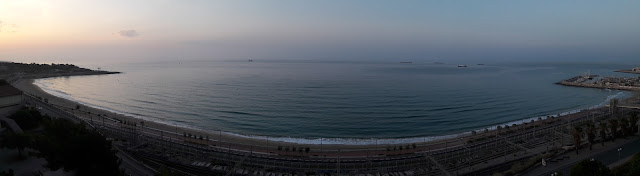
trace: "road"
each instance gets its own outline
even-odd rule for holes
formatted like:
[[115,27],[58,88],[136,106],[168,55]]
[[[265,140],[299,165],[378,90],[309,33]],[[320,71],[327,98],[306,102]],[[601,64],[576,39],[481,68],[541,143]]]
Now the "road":
[[[570,171],[572,166],[581,161],[585,159],[593,158],[596,160],[601,161],[604,165],[609,165],[619,160],[619,159],[623,159],[636,153],[640,152],[640,137],[637,136],[627,137],[627,139],[617,139],[615,143],[607,142],[604,147],[600,147],[600,144],[594,144],[594,150],[590,152],[587,148],[583,147],[580,151],[580,155],[576,155],[574,151],[561,155],[561,157],[568,156],[571,158],[554,163],[548,162],[548,164],[546,167],[538,166],[523,176],[547,176],[553,173],[557,172],[563,175],[570,175]],[[619,157],[618,153],[618,148],[622,148],[622,150]]]

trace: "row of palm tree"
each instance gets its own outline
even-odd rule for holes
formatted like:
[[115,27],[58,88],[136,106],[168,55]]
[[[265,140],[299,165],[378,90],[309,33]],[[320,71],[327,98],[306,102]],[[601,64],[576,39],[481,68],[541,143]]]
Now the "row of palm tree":
[[[510,131],[513,129],[517,130],[522,129],[528,129],[536,126],[536,123],[544,122],[545,121],[548,123],[554,122],[558,120],[556,117],[551,116],[547,116],[547,119],[544,119],[544,120],[540,117],[539,116],[537,120],[532,120],[528,122],[525,122],[519,125],[517,124],[512,124],[511,126],[507,125],[501,126],[503,125],[498,125],[496,128],[496,135],[498,135],[505,132],[503,132],[503,128],[505,130],[507,130],[506,133],[512,132]],[[489,132],[488,128],[486,128],[485,127],[484,132],[487,133]],[[472,134],[476,134],[475,131],[472,131]]]
[[[635,115],[630,115],[625,118],[613,118],[609,119],[605,122],[599,122],[598,124],[601,141],[601,145],[604,146],[604,142],[607,138],[607,128],[609,131],[610,137],[613,143],[617,137],[618,139],[618,134],[623,137],[634,134],[632,133],[638,130],[637,123],[639,116]],[[572,135],[576,149],[576,154],[578,154],[578,149],[581,143],[583,136],[583,134],[586,135],[589,145],[589,149],[592,150],[593,143],[595,142],[596,132],[596,125],[592,123],[587,123],[589,124],[584,125],[584,131],[582,126],[575,126],[572,131]]]

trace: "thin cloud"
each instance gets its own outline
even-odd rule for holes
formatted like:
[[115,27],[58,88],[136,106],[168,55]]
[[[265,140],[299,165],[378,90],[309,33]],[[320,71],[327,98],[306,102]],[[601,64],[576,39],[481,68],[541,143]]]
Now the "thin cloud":
[[131,38],[139,36],[139,33],[135,30],[122,30],[118,32],[118,36],[119,35],[122,37],[126,37]]

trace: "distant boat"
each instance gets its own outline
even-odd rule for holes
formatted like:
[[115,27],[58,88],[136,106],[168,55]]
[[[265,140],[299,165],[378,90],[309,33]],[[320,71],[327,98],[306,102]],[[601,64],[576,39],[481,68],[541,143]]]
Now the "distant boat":
[[253,60],[251,59],[249,59],[248,62],[253,62]]
[[432,64],[444,64],[446,63],[440,62],[435,62]]
[[413,62],[405,61],[403,62],[399,62],[402,63],[406,63],[411,64]]
[[458,67],[468,67],[465,65],[458,65]]
[[476,64],[479,65],[486,65],[484,64]]

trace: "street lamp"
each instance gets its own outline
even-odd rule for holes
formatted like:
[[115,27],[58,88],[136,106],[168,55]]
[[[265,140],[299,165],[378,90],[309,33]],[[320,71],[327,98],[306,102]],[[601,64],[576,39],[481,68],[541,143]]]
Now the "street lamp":
[[621,158],[620,153],[622,150],[622,148],[619,148],[617,149],[618,153],[618,160],[622,159]]

